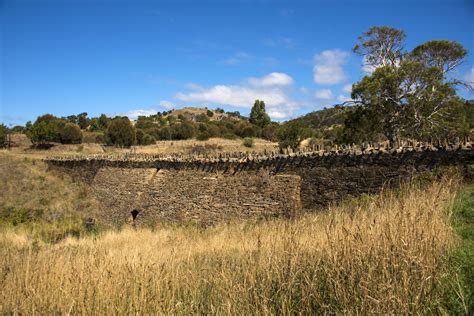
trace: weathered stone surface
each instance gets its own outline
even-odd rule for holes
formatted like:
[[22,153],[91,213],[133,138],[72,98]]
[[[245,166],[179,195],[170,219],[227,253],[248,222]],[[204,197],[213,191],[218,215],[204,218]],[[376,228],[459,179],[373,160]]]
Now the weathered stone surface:
[[359,154],[350,151],[342,152],[320,152],[262,157],[246,157],[218,159],[181,159],[177,157],[166,159],[143,155],[112,158],[99,157],[48,159],[50,167],[70,174],[74,177],[89,184],[101,205],[100,216],[104,220],[118,224],[126,222],[133,210],[139,211],[135,223],[142,223],[162,221],[211,223],[241,218],[291,217],[303,210],[317,209],[350,195],[378,192],[384,185],[394,186],[416,173],[432,170],[433,168],[454,165],[463,167],[474,163],[474,150],[460,147],[455,150],[442,148],[429,148],[425,150],[402,149],[388,150],[372,150]]

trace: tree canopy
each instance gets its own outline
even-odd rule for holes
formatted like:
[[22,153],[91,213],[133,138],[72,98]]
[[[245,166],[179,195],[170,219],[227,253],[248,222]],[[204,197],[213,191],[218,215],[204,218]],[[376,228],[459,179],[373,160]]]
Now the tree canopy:
[[264,101],[260,100],[255,100],[255,102],[251,110],[250,115],[250,120],[249,118],[250,123],[262,128],[272,122],[271,121],[271,120],[265,109],[265,105]]

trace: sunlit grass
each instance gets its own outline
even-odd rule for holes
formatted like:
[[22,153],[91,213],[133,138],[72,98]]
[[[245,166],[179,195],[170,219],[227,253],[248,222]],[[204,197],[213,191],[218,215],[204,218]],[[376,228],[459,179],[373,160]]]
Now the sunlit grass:
[[222,314],[320,314],[324,313],[379,314],[426,314],[448,312],[444,303],[449,269],[447,255],[457,242],[450,224],[450,214],[459,184],[458,180],[446,179],[427,185],[413,183],[399,190],[334,207],[323,213],[308,215],[292,221],[278,221],[227,224],[205,229],[194,227],[162,227],[155,230],[136,230],[107,231],[94,236],[80,238],[68,237],[60,242],[51,244],[20,231],[4,231],[0,233],[0,310],[9,313],[90,313],[101,314],[158,313],[181,314],[199,313]]

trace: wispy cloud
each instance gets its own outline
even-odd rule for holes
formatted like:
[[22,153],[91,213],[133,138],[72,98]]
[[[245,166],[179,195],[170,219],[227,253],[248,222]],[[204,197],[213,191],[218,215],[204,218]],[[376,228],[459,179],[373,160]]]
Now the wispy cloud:
[[139,116],[148,116],[156,114],[158,111],[154,109],[138,109],[134,110],[131,110],[125,113],[122,113],[118,115],[130,117],[128,118],[135,121],[138,117]]
[[339,95],[337,98],[338,101],[342,103],[345,102],[350,101],[352,100],[350,96],[343,95]]
[[347,62],[350,53],[337,49],[332,50],[326,50],[314,56],[315,64],[313,70],[313,74],[314,82],[318,84],[337,84],[347,80],[347,76],[343,68],[343,67]]
[[267,38],[262,41],[263,45],[274,48],[278,47],[282,47],[288,49],[292,49],[296,47],[296,43],[293,38],[287,37],[276,37],[274,38]]
[[253,56],[245,52],[239,52],[225,59],[220,61],[219,63],[229,65],[237,65],[247,61],[253,58]]
[[376,67],[368,63],[365,56],[362,59],[362,69],[365,74],[370,75],[375,71]]
[[247,80],[250,85],[258,87],[262,87],[283,86],[287,86],[293,84],[294,82],[293,78],[285,73],[274,72],[260,78],[256,78],[252,77]]
[[331,90],[329,89],[320,89],[322,90],[317,90],[314,95],[317,99],[329,100],[333,98],[333,95]]
[[342,91],[347,93],[351,93],[352,91],[352,84],[346,84],[345,86],[344,84]]
[[176,106],[172,102],[165,100],[161,100],[159,104],[162,108],[170,110],[171,109],[176,108]]
[[464,80],[472,85],[474,85],[474,67],[472,67],[468,73],[464,76]]

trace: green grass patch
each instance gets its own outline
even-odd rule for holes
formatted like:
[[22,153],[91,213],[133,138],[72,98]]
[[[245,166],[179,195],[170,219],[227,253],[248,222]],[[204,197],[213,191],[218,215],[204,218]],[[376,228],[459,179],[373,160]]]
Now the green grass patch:
[[448,279],[449,285],[446,296],[446,308],[450,314],[457,315],[465,314],[470,315],[474,315],[474,183],[470,183],[465,186],[456,199],[453,209],[452,220],[453,226],[459,238],[457,246],[450,254],[448,258],[449,264],[451,270]]

